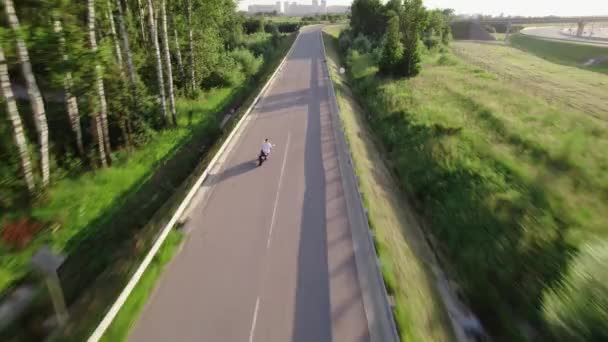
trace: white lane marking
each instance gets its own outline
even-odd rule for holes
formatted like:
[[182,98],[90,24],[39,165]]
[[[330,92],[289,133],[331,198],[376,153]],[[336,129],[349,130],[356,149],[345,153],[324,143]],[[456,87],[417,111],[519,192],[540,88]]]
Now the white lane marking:
[[256,300],[256,304],[255,306],[253,318],[251,327],[250,332],[249,338],[249,342],[253,342],[254,336],[254,334],[257,318],[259,306],[260,299],[259,295]]
[[290,132],[288,132],[287,142],[285,148],[283,161],[278,186],[273,209],[270,228],[267,241],[267,248],[269,248],[272,234],[275,222],[275,218],[279,200],[283,177],[286,164],[287,156],[287,152],[289,147],[290,141]]

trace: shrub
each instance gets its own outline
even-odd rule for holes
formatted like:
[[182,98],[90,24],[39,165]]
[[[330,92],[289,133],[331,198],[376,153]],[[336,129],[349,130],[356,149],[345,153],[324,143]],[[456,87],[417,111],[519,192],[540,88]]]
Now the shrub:
[[256,74],[261,66],[263,62],[263,57],[255,57],[252,52],[246,49],[242,48],[241,49],[237,49],[230,52],[230,56],[240,67],[240,68],[246,76],[251,76]]
[[277,24],[273,22],[269,22],[264,25],[264,31],[267,33],[274,34],[275,32],[277,33],[279,32]]
[[543,313],[548,324],[550,331],[557,340],[572,341],[608,341],[608,267],[608,241],[602,241],[591,245],[586,245],[570,265],[562,285],[559,289],[550,291],[543,296]]
[[300,27],[300,23],[282,22],[281,22],[277,24],[278,31],[281,33],[291,33],[297,31]]
[[342,31],[339,36],[338,41],[339,48],[342,53],[346,53],[351,46],[352,44],[352,31],[347,29]]
[[0,236],[4,244],[11,248],[17,249],[21,249],[27,246],[34,237],[41,229],[43,225],[41,223],[32,221],[26,218],[23,218],[14,222],[10,222],[5,225]]
[[264,24],[262,20],[263,19],[255,18],[249,18],[243,22],[243,29],[246,34],[251,34],[259,32],[262,32],[264,29]]
[[425,37],[425,38],[423,42],[425,46],[428,50],[431,50],[439,46],[440,44],[440,38],[435,36],[431,36],[429,37]]
[[360,34],[353,40],[352,44],[353,48],[360,52],[361,53],[367,53],[371,51],[372,47],[372,45],[368,38],[362,34]]
[[221,58],[219,63],[213,70],[210,75],[203,80],[202,87],[208,88],[228,86],[237,84],[245,78],[241,65],[233,58],[232,54],[227,54]]

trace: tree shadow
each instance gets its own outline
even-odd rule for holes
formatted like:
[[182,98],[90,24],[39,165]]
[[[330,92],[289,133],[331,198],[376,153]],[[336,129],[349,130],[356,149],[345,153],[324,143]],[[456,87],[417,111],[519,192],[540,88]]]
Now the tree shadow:
[[[322,341],[332,341],[332,321],[330,303],[328,252],[328,245],[326,231],[325,174],[321,161],[322,150],[320,138],[321,125],[320,114],[320,102],[318,80],[318,68],[319,62],[316,54],[303,48],[308,45],[301,43],[294,53],[299,54],[299,58],[311,59],[311,80],[306,135],[305,162],[305,183],[306,187],[300,229],[298,263],[294,323],[294,328],[291,340],[295,342]],[[300,33],[300,39],[314,39],[313,35]]]

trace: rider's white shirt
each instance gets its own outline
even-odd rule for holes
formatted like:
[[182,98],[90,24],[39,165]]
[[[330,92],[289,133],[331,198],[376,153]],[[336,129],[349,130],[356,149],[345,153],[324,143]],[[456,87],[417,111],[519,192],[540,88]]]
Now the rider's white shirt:
[[262,150],[265,154],[269,154],[272,148],[272,144],[271,144],[268,142],[264,142],[262,146]]

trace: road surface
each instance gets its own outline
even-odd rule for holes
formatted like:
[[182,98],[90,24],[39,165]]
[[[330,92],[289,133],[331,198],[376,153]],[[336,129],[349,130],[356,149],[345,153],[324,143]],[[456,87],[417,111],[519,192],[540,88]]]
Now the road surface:
[[[570,35],[562,33],[561,30],[564,28],[556,26],[546,26],[542,27],[529,27],[522,30],[521,33],[527,35],[553,40],[557,40],[566,41],[578,44],[592,45],[602,47],[608,47],[608,38],[605,40],[595,39],[591,39],[584,37],[578,37],[574,35]],[[598,32],[598,37],[604,39],[604,30],[600,36]]]
[[[328,80],[325,76],[323,51],[318,27],[309,27],[302,30],[284,66],[247,120],[220,169],[213,171],[214,176],[206,184],[206,196],[190,212],[190,219],[185,228],[188,233],[186,242],[162,275],[157,288],[146,305],[129,338],[133,341],[249,341],[278,342],[369,341],[369,333],[357,273],[329,109]],[[255,167],[255,159],[263,141],[267,136],[276,145],[269,160],[260,168]]]

